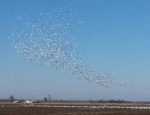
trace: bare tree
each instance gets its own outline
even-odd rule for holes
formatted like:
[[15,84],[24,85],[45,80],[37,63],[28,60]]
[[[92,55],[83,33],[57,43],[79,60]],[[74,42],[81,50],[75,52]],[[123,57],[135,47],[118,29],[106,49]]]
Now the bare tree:
[[10,95],[9,99],[10,101],[14,101],[15,99],[13,95]]
[[47,98],[45,96],[44,101],[47,102]]
[[52,99],[50,95],[48,95],[48,101],[52,101],[50,100]]

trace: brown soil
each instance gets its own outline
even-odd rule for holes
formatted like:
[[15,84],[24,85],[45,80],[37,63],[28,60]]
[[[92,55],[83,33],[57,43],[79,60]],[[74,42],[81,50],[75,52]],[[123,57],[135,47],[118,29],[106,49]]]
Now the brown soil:
[[140,110],[124,109],[84,109],[68,108],[43,108],[27,107],[0,107],[0,115],[150,115],[150,110]]

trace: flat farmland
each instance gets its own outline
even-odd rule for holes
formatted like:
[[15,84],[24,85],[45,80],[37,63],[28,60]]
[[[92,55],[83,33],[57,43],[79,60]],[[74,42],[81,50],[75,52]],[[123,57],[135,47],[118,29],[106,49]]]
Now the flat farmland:
[[[148,104],[115,104],[107,103],[109,104],[95,103],[54,103],[56,102],[50,103],[45,103],[33,104],[29,104],[24,106],[21,104],[15,104],[11,103],[7,102],[9,103],[0,103],[0,115],[150,115],[150,109],[140,109],[134,108],[136,109],[126,108],[112,108],[115,107],[128,107],[132,106],[137,107],[149,107],[150,105]],[[105,107],[103,108],[94,108],[96,107]],[[108,108],[109,107],[111,108]]]

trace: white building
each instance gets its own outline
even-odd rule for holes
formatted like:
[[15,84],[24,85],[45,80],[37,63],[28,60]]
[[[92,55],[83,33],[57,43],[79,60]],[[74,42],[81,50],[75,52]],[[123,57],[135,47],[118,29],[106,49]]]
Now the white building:
[[20,101],[15,101],[12,103],[20,103]]
[[32,102],[34,101],[27,100],[23,103],[30,104],[34,103]]

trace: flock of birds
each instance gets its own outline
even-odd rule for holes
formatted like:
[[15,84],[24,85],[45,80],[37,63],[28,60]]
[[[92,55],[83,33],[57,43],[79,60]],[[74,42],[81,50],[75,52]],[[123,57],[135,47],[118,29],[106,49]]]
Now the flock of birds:
[[[111,87],[117,83],[114,77],[107,76],[99,74],[97,72],[84,64],[81,54],[75,52],[75,47],[78,45],[74,43],[74,42],[69,36],[73,31],[73,27],[79,24],[84,24],[84,21],[78,20],[75,19],[75,18],[77,14],[77,9],[74,5],[74,7],[69,7],[76,1],[67,1],[70,6],[62,7],[49,13],[40,13],[38,17],[34,19],[35,18],[30,18],[26,15],[22,16],[19,16],[17,19],[21,22],[19,27],[15,27],[12,29],[13,45],[17,53],[27,60],[33,62],[37,64],[51,69],[55,69],[61,72],[63,72],[71,75],[72,76],[77,76],[79,80],[80,79],[95,83],[101,86],[107,87]],[[64,6],[66,1],[64,0],[58,0],[58,6],[62,1]],[[72,10],[74,10],[73,12],[72,14]],[[49,1],[52,2],[52,0]],[[86,0],[87,3],[88,0]],[[120,83],[123,84],[125,83]]]
[[110,109],[125,109],[140,110],[150,110],[150,107],[148,106],[143,106],[137,105],[139,106],[131,105],[126,106],[128,105],[125,106],[123,104],[122,106],[120,105],[108,105],[110,106],[106,105],[98,105],[96,106],[92,105],[94,106],[88,105],[71,105],[73,106],[65,105],[44,105],[36,104],[38,105],[30,104],[24,104],[22,105],[18,105],[21,107],[42,107],[57,108],[77,108],[92,109],[105,109],[103,108],[107,109],[105,108]]

